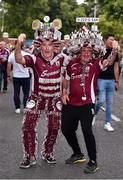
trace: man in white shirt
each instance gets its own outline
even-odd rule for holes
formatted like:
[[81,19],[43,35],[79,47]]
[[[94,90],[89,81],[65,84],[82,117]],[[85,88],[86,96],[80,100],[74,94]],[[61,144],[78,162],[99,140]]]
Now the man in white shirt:
[[[24,66],[20,64],[16,63],[15,59],[15,55],[14,50],[9,56],[8,61],[7,72],[8,76],[8,80],[11,80],[13,76],[14,97],[14,102],[15,108],[15,112],[19,114],[21,112],[20,109],[20,103],[21,105],[20,96],[20,92],[22,86],[23,96],[23,108],[25,108],[26,104],[26,102],[29,96],[30,86],[30,79],[29,68],[24,68]],[[29,54],[27,53],[22,50],[22,54],[24,55]],[[12,71],[12,76],[11,73],[11,69]]]

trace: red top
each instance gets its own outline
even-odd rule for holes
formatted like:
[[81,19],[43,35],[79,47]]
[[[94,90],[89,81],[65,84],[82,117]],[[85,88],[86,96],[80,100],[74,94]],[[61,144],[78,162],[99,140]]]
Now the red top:
[[61,95],[61,91],[62,73],[62,68],[64,63],[64,59],[63,56],[58,56],[53,59],[49,62],[43,59],[39,53],[38,55],[33,57],[34,56],[28,55],[24,56],[24,57],[26,61],[26,67],[31,67],[33,70],[33,83],[32,81],[33,86],[33,90],[34,94],[41,95],[45,97],[56,97]]
[[7,60],[10,53],[8,49],[6,48],[2,49],[0,49],[0,65],[4,66],[2,67],[6,69],[7,67]]
[[90,62],[85,65],[81,64],[79,58],[74,58],[76,59],[71,60],[67,67],[67,71],[68,79],[70,79],[70,88],[69,99],[70,99],[68,103],[69,104],[78,106],[91,103],[95,103],[96,89],[97,85],[97,81],[99,74],[101,71],[101,61],[99,60],[94,60],[94,59],[90,61]]

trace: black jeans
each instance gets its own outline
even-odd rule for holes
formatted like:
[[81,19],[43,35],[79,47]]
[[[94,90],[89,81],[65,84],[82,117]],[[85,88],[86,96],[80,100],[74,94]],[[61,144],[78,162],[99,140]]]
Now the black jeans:
[[62,132],[64,135],[68,143],[71,147],[73,151],[73,153],[78,154],[82,153],[81,152],[78,142],[76,134],[76,129],[77,131],[79,121],[80,121],[82,130],[83,132],[85,142],[89,158],[92,160],[96,161],[96,145],[94,136],[92,130],[92,121],[94,114],[94,104],[87,104],[82,106],[81,106],[63,105],[62,112],[62,119],[61,126]]
[[2,80],[2,65],[0,63],[0,90],[1,92]]
[[23,96],[23,104],[24,108],[25,108],[27,100],[29,96],[30,86],[30,77],[28,78],[17,78],[13,77],[14,94],[14,101],[15,107],[16,109],[20,108],[20,90],[22,86]]
[[3,90],[7,90],[8,83],[7,78],[7,69],[4,69],[3,72]]
[[[7,90],[7,84],[8,86],[7,77],[7,69],[3,68],[1,64],[0,67],[0,92],[2,89],[2,84],[3,84],[3,90]],[[3,83],[2,83],[2,82],[3,82]]]

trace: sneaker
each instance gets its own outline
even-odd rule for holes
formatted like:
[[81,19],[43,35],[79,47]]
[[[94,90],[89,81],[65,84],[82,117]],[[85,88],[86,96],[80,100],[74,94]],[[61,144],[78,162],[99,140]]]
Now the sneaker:
[[19,108],[15,110],[15,113],[20,114],[20,109]]
[[109,122],[104,125],[104,129],[110,132],[114,131],[114,129]]
[[49,156],[41,155],[42,160],[48,161],[46,162],[49,164],[56,164],[56,160],[54,156],[48,155]]
[[20,168],[25,169],[29,168],[31,166],[36,165],[36,160],[31,158],[27,156],[28,157],[24,157],[24,158],[20,164]]
[[65,163],[68,164],[82,163],[86,161],[86,160],[83,154],[78,155],[80,154],[72,154],[71,157],[66,160]]
[[91,173],[95,173],[98,169],[99,171],[99,167],[98,167],[96,162],[91,160],[87,163],[87,164],[84,170],[84,173],[89,173],[87,174]]

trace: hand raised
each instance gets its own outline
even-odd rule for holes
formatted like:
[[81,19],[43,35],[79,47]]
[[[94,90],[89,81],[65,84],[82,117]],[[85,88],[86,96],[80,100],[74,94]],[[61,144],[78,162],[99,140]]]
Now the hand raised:
[[26,34],[22,33],[18,36],[18,42],[19,44],[23,44],[25,42],[26,38]]
[[112,48],[114,49],[118,49],[118,45],[119,46],[117,41],[115,39],[112,43]]

